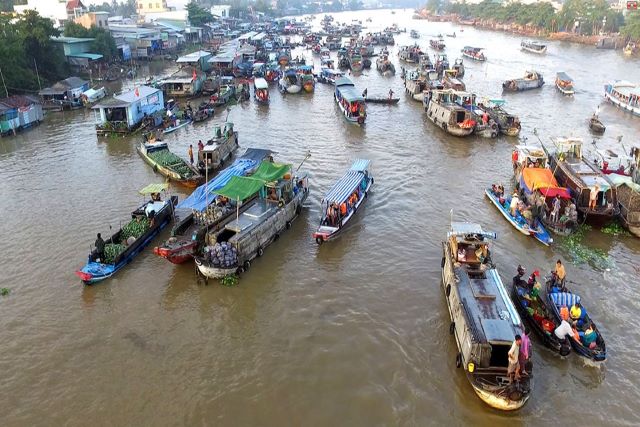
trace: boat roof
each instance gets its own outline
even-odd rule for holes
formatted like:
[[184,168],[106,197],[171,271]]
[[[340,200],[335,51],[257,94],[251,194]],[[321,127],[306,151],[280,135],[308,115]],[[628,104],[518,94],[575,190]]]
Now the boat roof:
[[369,168],[371,161],[367,159],[356,159],[353,163],[350,169],[350,170],[354,171],[365,172],[369,170]]
[[485,49],[481,47],[464,46],[463,50],[476,51],[476,52]]
[[450,230],[447,235],[449,237],[455,236],[458,237],[463,237],[469,235],[479,235],[486,238],[496,239],[498,235],[494,232],[490,232],[484,231],[480,225],[476,223],[464,222],[451,222]]
[[268,84],[264,78],[257,78],[254,80],[254,84],[257,89],[266,89],[268,88]]
[[359,94],[351,80],[345,77],[340,77],[342,78],[337,79],[335,85],[341,96],[349,102],[355,102],[360,101],[364,102],[364,99],[360,93]]
[[276,152],[270,151],[272,150],[253,148],[248,148],[242,156],[240,156],[240,159],[254,160],[257,163],[270,156]]
[[636,84],[626,81],[618,80],[612,83],[612,87],[619,93],[624,96],[628,96],[633,95],[640,96],[640,87]]
[[547,155],[544,151],[542,147],[537,145],[516,145],[515,147],[518,151],[520,153],[527,157],[531,158],[540,159],[546,159]]
[[326,194],[322,201],[325,202],[330,203],[334,202],[340,204],[347,200],[359,186],[364,176],[363,172],[350,169],[342,176]]
[[566,81],[573,82],[572,78],[569,76],[564,72],[558,72],[557,74],[557,78],[563,81]]
[[139,190],[139,194],[146,195],[154,193],[159,193],[168,189],[169,186],[168,183],[152,183]]

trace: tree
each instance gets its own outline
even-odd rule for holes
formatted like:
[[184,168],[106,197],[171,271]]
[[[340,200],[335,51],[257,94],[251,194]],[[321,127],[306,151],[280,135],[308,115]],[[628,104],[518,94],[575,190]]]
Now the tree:
[[114,39],[108,30],[94,26],[89,29],[75,23],[71,22],[65,25],[64,35],[68,37],[89,38],[94,38],[91,48],[93,52],[103,55],[104,59],[109,62],[119,53]]
[[362,2],[359,0],[349,0],[348,5],[349,10],[358,10],[362,9]]
[[88,29],[81,25],[74,22],[69,22],[65,24],[64,31],[64,36],[68,37],[85,38],[90,37]]
[[624,25],[621,28],[621,33],[627,36],[636,41],[640,41],[640,12],[631,12],[627,14]]
[[210,11],[205,9],[197,4],[195,0],[191,0],[186,6],[186,9],[188,13],[188,19],[191,25],[196,26],[202,26],[207,23],[213,22],[213,16]]
[[440,0],[428,0],[426,4],[425,8],[431,12],[436,13],[440,10]]
[[65,63],[63,54],[59,50],[54,48],[51,37],[56,37],[60,35],[60,31],[54,28],[51,20],[40,16],[35,10],[27,10],[15,24],[17,30],[22,40],[22,44],[27,66],[36,62],[41,76],[48,80],[57,80],[65,71]]

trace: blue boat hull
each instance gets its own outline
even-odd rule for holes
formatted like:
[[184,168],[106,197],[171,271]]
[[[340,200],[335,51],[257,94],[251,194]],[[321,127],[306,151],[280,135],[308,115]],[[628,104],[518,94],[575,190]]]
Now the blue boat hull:
[[[491,189],[486,189],[485,194],[512,226],[523,234],[532,236],[541,243],[548,246],[553,242],[553,240],[549,233],[537,219],[534,224],[535,228],[531,228],[523,217],[518,214],[515,219],[511,214],[508,208],[501,204],[498,198],[492,193]],[[510,198],[505,200],[505,203],[510,203]]]

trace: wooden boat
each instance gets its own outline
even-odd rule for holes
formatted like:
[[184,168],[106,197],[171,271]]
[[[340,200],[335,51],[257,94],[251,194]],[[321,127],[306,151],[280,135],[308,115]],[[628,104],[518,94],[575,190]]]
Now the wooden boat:
[[631,177],[631,181],[640,184],[640,148],[632,147],[629,154],[616,152],[610,149],[597,149],[591,151],[593,162],[601,172],[607,175],[617,175]]
[[354,72],[358,72],[362,71],[363,67],[363,60],[362,56],[358,53],[353,53],[347,56],[349,65],[348,68],[349,68]]
[[186,161],[172,153],[165,142],[159,142],[151,143],[141,142],[137,148],[137,151],[146,162],[151,165],[154,171],[178,183],[188,187],[196,187],[202,182],[203,178],[195,167],[187,163]]
[[368,103],[379,104],[396,104],[398,103],[400,99],[398,98],[382,98],[370,97],[366,97],[364,101]]
[[634,115],[640,116],[640,86],[626,81],[618,80],[605,85],[605,93],[604,95],[607,100],[617,107],[630,112]]
[[171,133],[175,131],[192,123],[192,119],[177,119],[175,125],[167,127],[168,128],[163,129],[163,134],[166,134]]
[[589,129],[594,133],[600,134],[604,133],[606,129],[605,125],[601,122],[597,116],[594,115],[590,118],[589,123]]
[[[546,284],[546,290],[547,302],[552,312],[557,323],[561,322],[560,310],[563,306],[569,309],[576,303],[583,305],[581,309],[583,314],[578,322],[577,330],[580,335],[581,340],[577,340],[573,337],[568,338],[571,344],[575,353],[580,356],[595,364],[602,364],[606,359],[606,345],[603,337],[595,324],[587,313],[584,303],[579,295],[570,292],[565,288],[556,287],[549,280]],[[585,330],[589,325],[593,325],[594,330],[597,335],[594,348],[590,348],[581,342]]]
[[504,196],[502,201],[497,195],[493,193],[492,188],[485,189],[485,194],[493,204],[514,228],[524,235],[531,236],[544,245],[549,246],[553,241],[549,233],[539,221],[536,218],[531,226],[524,217],[517,212],[515,218],[511,213],[509,207],[513,196],[508,195]]
[[446,36],[452,38],[456,38],[456,33],[454,32],[451,34],[446,34]]
[[568,339],[559,339],[554,333],[559,324],[553,313],[549,308],[544,293],[538,294],[539,290],[534,290],[517,274],[513,279],[511,293],[511,297],[521,317],[535,333],[547,348],[562,356],[568,356],[571,352],[571,345]]
[[479,224],[453,222],[447,236],[447,240],[442,242],[443,254],[441,265],[442,271],[442,285],[451,321],[448,331],[454,337],[458,350],[456,357],[456,366],[462,369],[478,397],[491,407],[502,410],[517,410],[527,402],[531,393],[532,366],[525,367],[529,374],[511,382],[508,377],[508,362],[507,355],[516,335],[523,335],[523,326],[519,314],[511,301],[498,273],[489,256],[488,241],[496,238],[496,234],[484,231]]
[[313,74],[313,67],[304,65],[305,66],[300,66],[297,70],[302,88],[306,93],[313,93],[315,89],[315,78]]
[[193,114],[192,119],[194,123],[202,122],[214,116],[215,110],[213,106],[207,102],[203,102]]
[[[194,254],[204,246],[207,233],[212,232],[223,222],[236,212],[238,208],[235,200],[221,200],[215,192],[226,185],[233,176],[244,176],[252,174],[263,160],[268,159],[272,162],[272,152],[268,150],[249,148],[242,156],[238,158],[228,167],[219,173],[215,178],[195,189],[193,193],[180,203],[175,210],[175,224],[171,231],[171,237],[161,245],[154,248],[155,254],[175,264],[180,264],[192,259]],[[251,204],[243,203],[239,208],[241,213]]]
[[[370,160],[359,159],[354,161],[351,167],[336,183],[327,193],[321,201],[321,215],[320,224],[316,232],[312,235],[318,245],[333,239],[344,229],[347,224],[355,215],[361,205],[367,197],[374,180],[370,172]],[[346,213],[342,214],[343,206]]]
[[389,60],[388,55],[382,55],[376,59],[376,69],[384,76],[390,76],[395,75],[396,70],[394,64]]
[[473,133],[476,122],[472,119],[471,112],[456,103],[453,98],[457,94],[452,89],[444,89],[442,90],[435,90],[429,91],[427,96],[422,100],[428,119],[446,132],[454,136],[463,137],[471,135]]
[[620,220],[623,226],[632,234],[640,238],[640,185],[636,184],[630,177],[619,176],[613,179],[615,184],[616,184],[618,200],[620,211]]
[[249,269],[254,258],[262,256],[265,248],[279,238],[282,233],[291,228],[292,222],[301,212],[302,206],[308,195],[308,178],[303,174],[294,177],[290,165],[281,165],[263,162],[251,178],[235,176],[221,189],[217,193],[230,199],[244,200],[266,189],[267,197],[258,196],[242,214],[239,213],[218,230],[208,235],[209,246],[200,254],[194,257],[199,273],[208,278],[221,278],[230,274],[245,272]]
[[527,71],[524,78],[514,79],[505,81],[502,85],[504,91],[516,92],[517,91],[523,91],[540,88],[544,85],[544,79],[542,75],[536,71]]
[[467,57],[476,61],[478,61],[482,62],[486,61],[486,57],[482,51],[484,49],[479,47],[465,46],[461,51],[463,56]]
[[[554,152],[542,145],[549,159],[550,167],[560,186],[568,188],[575,201],[578,212],[588,221],[594,225],[600,226],[618,217],[619,211],[615,187],[607,177],[582,157],[582,139],[573,137],[569,138],[555,138],[554,143]],[[596,206],[594,210],[589,209],[589,203],[591,188],[598,189]]]
[[278,83],[278,88],[281,93],[285,93],[296,94],[302,92],[302,85],[300,77],[296,70],[297,69],[292,68],[285,71],[282,77]]
[[466,84],[456,77],[457,73],[455,70],[451,69],[449,70],[444,70],[443,76],[441,81],[443,85],[446,89],[452,89],[458,91],[466,91]]
[[399,60],[409,63],[418,63],[423,53],[417,44],[410,46],[405,46],[401,47],[398,53]]
[[430,47],[436,50],[444,50],[446,46],[443,39],[442,38],[438,38],[436,39],[432,39],[429,41]]
[[[406,75],[404,80],[405,92],[410,95],[412,99],[418,102],[423,102],[425,92],[430,89],[430,82],[427,77],[422,76],[416,71],[411,71]],[[439,81],[441,87],[444,88]]]
[[575,93],[572,78],[564,72],[558,72],[556,75],[555,85],[558,90],[565,95],[572,95]]
[[505,100],[493,99],[483,103],[482,107],[498,125],[500,132],[505,135],[514,137],[519,135],[521,128],[521,123],[518,116],[510,114],[503,108]]
[[545,54],[547,51],[547,45],[535,41],[527,40],[523,40],[521,43],[521,49],[528,52],[538,54]]
[[355,123],[362,125],[366,122],[366,111],[365,100],[356,89],[352,81],[345,77],[336,80],[334,95],[334,99],[340,110],[348,122]]
[[208,175],[212,176],[214,172],[222,167],[226,161],[230,159],[233,153],[238,148],[238,132],[234,130],[233,123],[227,121],[222,129],[220,125],[215,126],[213,131],[214,135],[211,139],[209,139],[203,149],[198,151],[198,156],[197,167],[200,174],[204,176]]
[[[173,196],[162,202],[158,196],[156,200],[149,200],[131,213],[131,222],[121,228],[105,241],[104,259],[100,259],[96,249],[92,250],[84,267],[75,272],[84,284],[94,284],[111,277],[135,258],[171,220],[174,207],[177,202],[177,196]],[[168,188],[168,184],[152,184],[139,191],[142,195],[159,194]]]
[[344,72],[330,68],[321,68],[321,72],[318,76],[318,82],[334,85],[337,79],[344,77]]
[[411,30],[410,33],[410,37],[415,39],[419,39],[420,38],[420,34],[415,30]]
[[224,84],[219,87],[218,92],[210,96],[210,101],[214,106],[219,107],[224,105],[231,101],[231,98],[235,97],[236,93],[235,85],[231,84]]
[[456,58],[454,62],[454,64],[452,68],[456,71],[456,77],[461,79],[462,78],[463,78],[465,73],[465,69],[462,58]]
[[261,104],[269,104],[269,89],[267,81],[263,78],[256,78],[254,81],[254,97],[256,101]]

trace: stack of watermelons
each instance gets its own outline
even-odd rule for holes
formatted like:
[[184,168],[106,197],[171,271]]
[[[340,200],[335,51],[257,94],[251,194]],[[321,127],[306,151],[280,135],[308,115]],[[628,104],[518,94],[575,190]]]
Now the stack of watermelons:
[[153,160],[162,166],[171,169],[185,178],[191,178],[194,174],[193,170],[188,166],[184,160],[167,149],[168,150],[163,149],[161,150],[153,151],[148,154]]
[[137,219],[132,219],[129,223],[122,227],[122,230],[120,236],[121,241],[125,242],[131,237],[137,240],[141,236],[149,230],[150,226],[150,220],[145,217],[140,217]]
[[110,243],[105,245],[104,253],[104,257],[100,262],[107,264],[114,264],[115,260],[121,253],[125,251],[126,247],[124,244],[116,244]]
[[213,266],[220,268],[229,268],[237,265],[238,257],[236,248],[227,242],[221,242],[223,243],[218,243],[214,246],[209,248],[208,257]]

